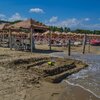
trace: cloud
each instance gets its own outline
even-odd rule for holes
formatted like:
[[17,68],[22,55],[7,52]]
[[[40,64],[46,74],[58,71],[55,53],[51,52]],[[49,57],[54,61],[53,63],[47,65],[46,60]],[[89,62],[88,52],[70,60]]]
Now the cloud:
[[[81,22],[75,18],[65,19],[67,20],[58,21],[58,17],[53,18],[53,16],[46,24],[50,26],[53,25],[53,26],[66,27],[72,27],[76,26]],[[56,23],[51,23],[53,21]],[[54,20],[51,20],[52,19]]]
[[85,18],[84,21],[89,21],[91,19],[89,18]]
[[70,18],[72,19],[68,19],[63,21],[59,23],[60,26],[67,27],[73,27],[79,25],[81,21],[80,21],[75,18]]
[[88,25],[84,24],[82,25],[83,27],[81,28],[92,30],[100,30],[100,24],[86,24]]
[[31,8],[29,11],[29,12],[34,13],[44,13],[43,9],[37,8]]
[[58,18],[57,16],[52,16],[54,17],[50,18],[49,22],[52,23],[53,23],[57,22]]
[[22,20],[26,20],[27,18],[22,17],[19,13],[15,13],[15,14],[11,16],[8,20],[11,21]]
[[65,27],[70,27],[72,29],[77,29],[77,28],[91,30],[99,30],[100,28],[100,23],[97,23],[93,24],[95,23],[90,24],[85,22],[85,21],[89,21],[91,19],[87,18],[85,20],[81,19],[71,18],[73,19],[69,19],[58,23],[58,25]]
[[53,26],[64,27],[68,27],[72,29],[79,29],[77,28],[82,29],[86,29],[89,30],[87,29],[92,30],[99,30],[100,28],[100,23],[94,23],[96,24],[93,23],[91,24],[87,22],[91,19],[89,18],[83,18],[79,19],[75,18],[69,18],[69,19],[58,21],[57,21],[54,23],[50,23],[50,21],[46,22],[45,24],[49,26]]
[[0,20],[5,20],[6,19],[6,15],[2,14],[0,14]]

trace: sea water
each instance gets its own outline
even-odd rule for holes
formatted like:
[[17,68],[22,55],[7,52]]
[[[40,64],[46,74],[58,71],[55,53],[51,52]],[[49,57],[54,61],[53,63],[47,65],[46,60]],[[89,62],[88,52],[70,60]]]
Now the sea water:
[[89,65],[87,68],[86,68],[77,73],[72,75],[68,77],[68,81],[71,83],[79,85],[89,90],[95,94],[96,96],[100,97],[100,55],[89,54],[81,55],[77,54],[77,56],[75,55],[71,56],[75,59],[81,60],[85,62]]

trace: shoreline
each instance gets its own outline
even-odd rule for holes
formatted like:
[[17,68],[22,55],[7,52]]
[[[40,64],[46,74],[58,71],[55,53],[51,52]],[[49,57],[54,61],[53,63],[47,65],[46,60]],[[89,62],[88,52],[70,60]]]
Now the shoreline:
[[60,98],[57,100],[80,100],[81,97],[81,100],[99,100],[100,98],[97,97],[89,91],[86,90],[80,86],[73,85],[73,84],[67,81],[66,83],[65,80],[64,81],[66,84],[66,88],[63,92],[62,94],[61,92]]
[[67,80],[64,80],[67,84],[72,86],[81,88],[85,91],[90,93],[97,98],[100,99],[100,96],[96,95],[95,93],[88,89],[87,89],[81,85],[72,83]]

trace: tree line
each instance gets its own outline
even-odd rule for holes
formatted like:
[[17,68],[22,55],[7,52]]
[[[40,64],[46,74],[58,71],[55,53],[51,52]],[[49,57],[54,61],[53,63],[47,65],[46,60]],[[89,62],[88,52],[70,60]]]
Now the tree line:
[[85,34],[95,34],[100,35],[100,30],[85,30],[81,29],[77,29],[73,31],[76,33]]
[[54,32],[58,31],[59,32],[66,32],[66,33],[71,31],[71,29],[67,27],[61,27],[53,26],[49,26],[50,30]]
[[66,32],[66,35],[68,31],[69,32],[80,34],[95,34],[100,35],[100,30],[90,30],[80,29],[72,30],[68,27],[61,27],[53,26],[49,26],[50,30],[54,32],[58,31],[59,32]]

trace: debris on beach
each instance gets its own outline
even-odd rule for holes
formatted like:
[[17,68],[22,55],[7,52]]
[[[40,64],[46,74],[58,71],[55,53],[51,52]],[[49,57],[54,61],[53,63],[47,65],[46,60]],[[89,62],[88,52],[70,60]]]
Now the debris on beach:
[[[52,57],[53,58],[49,57],[33,57],[29,58],[25,58],[15,59],[7,62],[6,60],[6,63],[3,63],[6,68],[13,68],[15,70],[25,70],[25,73],[26,71],[29,75],[29,76],[33,74],[39,77],[41,77],[39,78],[47,81],[48,81],[52,83],[58,83],[60,82],[68,76],[76,72],[77,72],[82,69],[88,66],[86,65],[88,64],[86,64],[82,62],[77,60],[67,59]],[[56,60],[53,63],[52,59]],[[32,80],[31,78],[32,82],[34,79]]]

